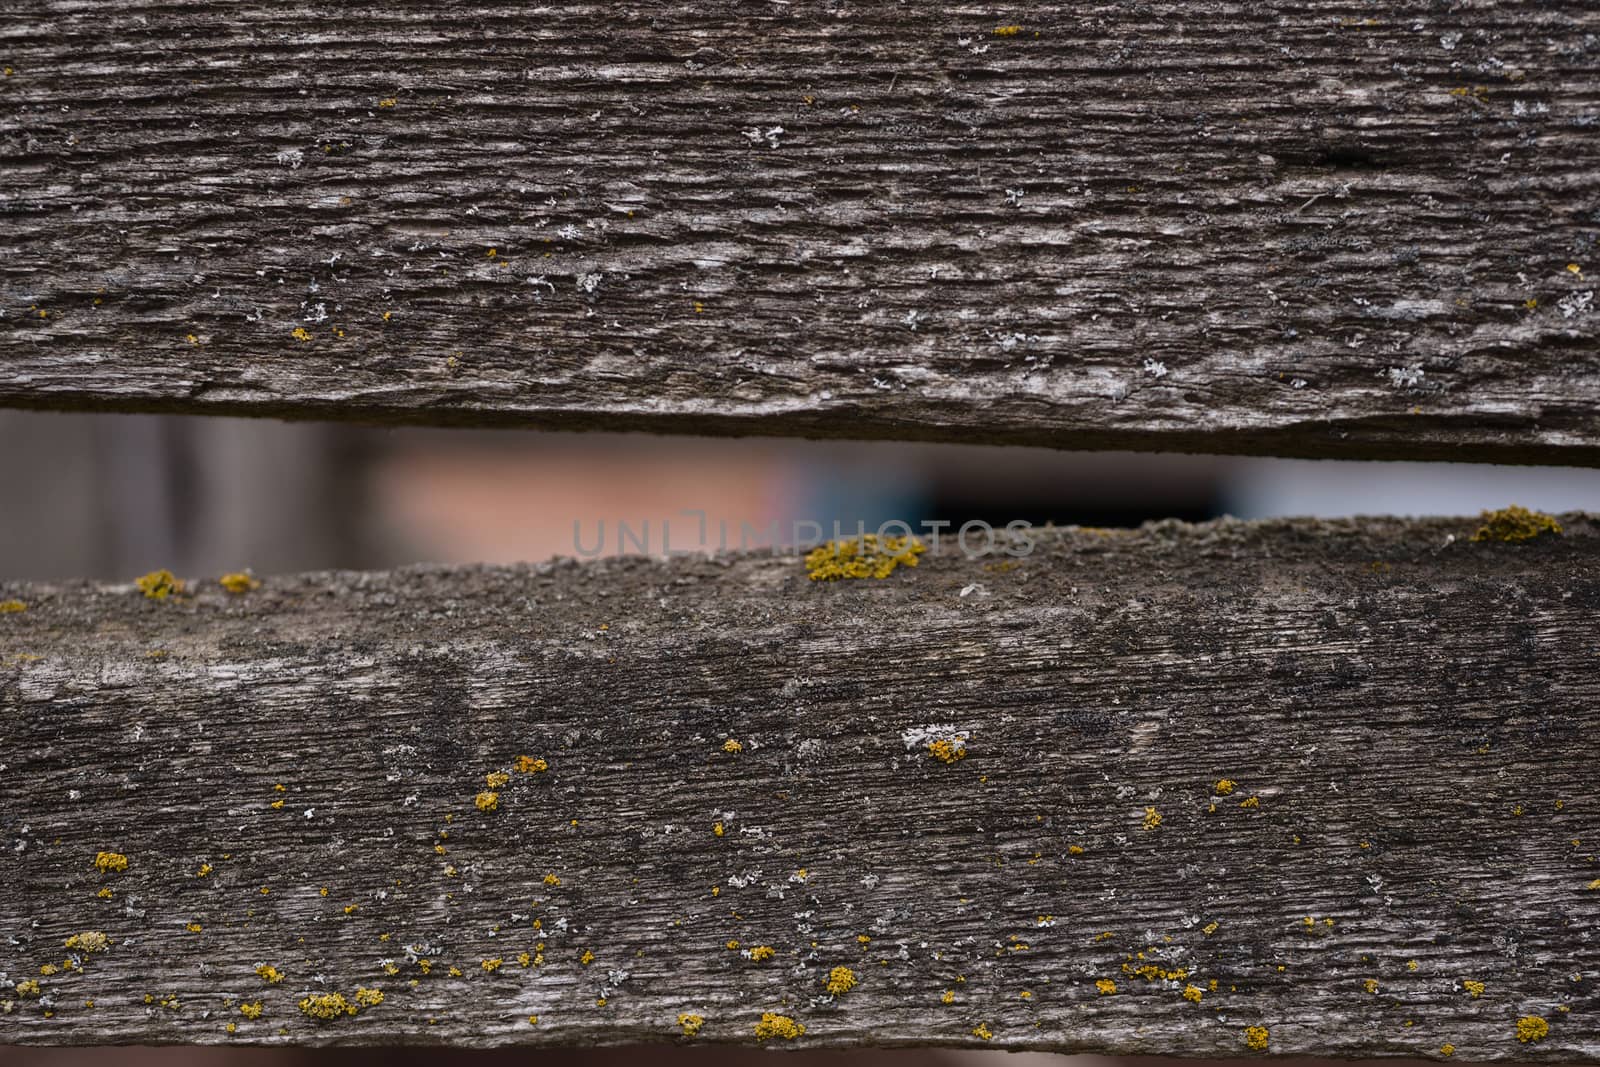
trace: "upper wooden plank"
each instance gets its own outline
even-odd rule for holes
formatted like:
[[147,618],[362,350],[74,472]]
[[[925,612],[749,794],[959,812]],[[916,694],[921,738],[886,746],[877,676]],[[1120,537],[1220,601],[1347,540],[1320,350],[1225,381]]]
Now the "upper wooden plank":
[[1600,315],[1592,309],[1600,199],[1600,9],[1588,1],[1358,4],[1296,0],[1028,5],[1025,16],[983,5],[694,4],[355,4],[17,1],[0,27],[0,404],[706,432],[871,436],[1294,454],[1600,463]]
[[[209,579],[158,602],[126,584],[0,585],[0,619],[0,1043],[140,1042],[569,1044],[678,1039],[756,1041],[764,1012],[794,1019],[794,1045],[939,1044],[1216,1056],[1243,1053],[1398,1055],[1594,1063],[1600,1056],[1600,879],[1593,741],[1600,728],[1600,526],[1570,514],[1561,533],[1518,544],[1472,541],[1473,520],[1158,524],[1136,531],[1032,531],[1028,555],[965,559],[951,541],[881,581],[810,582],[800,559],[752,555],[272,578],[236,596]],[[318,995],[384,997],[350,1015],[317,1019]]]

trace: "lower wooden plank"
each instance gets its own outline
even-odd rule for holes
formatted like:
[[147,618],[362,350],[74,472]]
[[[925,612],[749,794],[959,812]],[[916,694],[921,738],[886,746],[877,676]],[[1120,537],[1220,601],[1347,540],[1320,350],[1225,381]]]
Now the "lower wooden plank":
[[206,579],[158,601],[131,584],[0,587],[0,704],[0,1043],[446,1043],[469,1046],[758,1041],[777,1046],[939,1045],[1202,1055],[1306,1053],[1571,1061],[1600,1057],[1600,874],[1594,753],[1600,718],[1600,528],[1569,514],[1561,532],[1518,543],[1471,540],[1477,520],[1159,524],[1136,531],[1033,531],[1031,554],[967,559],[948,544],[882,579],[811,582],[803,560],[767,555],[295,576],[235,594]]

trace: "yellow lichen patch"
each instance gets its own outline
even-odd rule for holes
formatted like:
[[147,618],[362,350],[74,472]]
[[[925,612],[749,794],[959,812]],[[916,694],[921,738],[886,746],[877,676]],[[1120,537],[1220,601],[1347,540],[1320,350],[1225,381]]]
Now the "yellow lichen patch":
[[257,1001],[255,1002],[241,1003],[239,1007],[240,1013],[247,1018],[252,1020],[257,1019],[263,1014],[263,1006],[261,1002]]
[[677,1019],[678,1024],[685,1036],[693,1037],[699,1032],[705,1021],[703,1017],[697,1014],[689,1013],[680,1013]]
[[1202,928],[1203,935],[1208,936],[1212,935],[1218,929],[1220,924],[1216,921],[1213,921]]
[[1117,989],[1115,981],[1110,979],[1101,979],[1096,981],[1096,987],[1100,995],[1110,995],[1116,993]]
[[106,851],[101,851],[96,854],[93,865],[102,873],[118,873],[126,871],[129,865],[127,856],[121,853]]
[[532,962],[532,956],[527,952],[523,950],[516,958],[519,965],[525,968],[529,966]]
[[851,990],[857,983],[857,978],[855,974],[850,968],[843,966],[836,966],[830,972],[825,985],[826,990],[830,995],[839,996]]
[[280,984],[286,976],[273,965],[263,963],[255,967],[255,973],[269,984]]
[[1519,1042],[1526,1043],[1539,1041],[1549,1034],[1549,1026],[1547,1021],[1540,1017],[1534,1016],[1525,1016],[1518,1018],[1516,1026],[1516,1034]]
[[1253,1050],[1264,1050],[1268,1047],[1269,1039],[1269,1029],[1263,1026],[1250,1026],[1245,1028],[1244,1034],[1247,1047]]
[[746,950],[744,954],[753,962],[761,962],[773,958],[776,954],[774,949],[770,946],[764,945],[758,945]]
[[1484,982],[1470,979],[1463,979],[1462,984],[1463,988],[1475,999],[1482,995],[1486,987]]
[[291,335],[298,340],[306,343],[312,339],[311,333],[303,327],[297,327],[293,330]]
[[37,998],[41,996],[41,986],[37,979],[26,979],[16,983],[15,989],[18,996],[28,998]]
[[341,993],[310,994],[300,1000],[298,1005],[300,1010],[309,1017],[324,1020],[331,1020],[347,1014],[354,1015],[358,1012],[357,1005],[350,1003]]
[[722,822],[718,821],[713,826],[713,832],[715,836],[720,837],[725,836],[725,828]]
[[1380,985],[1379,981],[1374,978],[1369,978],[1364,980],[1363,987],[1368,994],[1375,994],[1379,991]]
[[744,747],[740,742],[732,738],[728,738],[722,746],[722,751],[731,754],[736,754],[742,752]]
[[1001,36],[1005,37],[1014,36],[1021,32],[1022,28],[1020,25],[1004,25],[996,27],[993,31],[994,36]]
[[1190,984],[1185,986],[1183,990],[1183,997],[1187,1000],[1196,1003],[1201,1002],[1204,991],[1199,987]]
[[1085,850],[1080,845],[1069,845],[1068,852],[1071,855],[1083,855]]
[[64,942],[64,946],[70,949],[75,949],[89,955],[107,949],[112,944],[109,938],[105,933],[98,931],[85,931],[69,936]]
[[1155,808],[1147,806],[1145,809],[1145,814],[1142,823],[1142,829],[1148,831],[1153,830],[1161,825],[1163,816]]
[[11,614],[24,612],[27,610],[27,606],[23,601],[15,599],[0,600],[0,614]]
[[111,899],[115,896],[113,892],[109,887],[103,886],[96,893],[96,897],[103,899]]
[[580,963],[585,966],[590,965],[596,957],[591,950],[586,949],[580,959]]
[[755,1025],[755,1034],[758,1040],[767,1040],[773,1038],[781,1038],[792,1040],[805,1033],[806,1028],[792,1017],[773,1013],[763,1013],[762,1017]]
[[542,758],[535,758],[520,754],[515,761],[515,769],[521,773],[539,773],[548,770],[548,763]]
[[561,880],[554,872],[546,874],[542,880],[545,885],[556,887],[561,886]]
[[175,577],[170,570],[163,569],[150,572],[136,579],[136,585],[147,599],[163,600],[172,595],[182,593],[184,587],[183,582]]
[[1448,1058],[1452,1056],[1455,1050],[1455,1046],[1450,1043],[1445,1043],[1439,1047],[1440,1054]]
[[374,988],[362,988],[358,987],[355,996],[355,1003],[362,1007],[373,1007],[382,1003],[385,997],[381,990]]
[[377,102],[377,107],[381,109],[391,109],[395,107],[397,103],[397,98],[383,98]]
[[939,738],[927,743],[927,750],[932,757],[946,764],[951,764],[965,758],[967,754],[965,740],[958,738]]
[[498,970],[503,964],[504,960],[500,956],[495,958],[483,959],[480,964],[482,970],[486,973],[492,973]]
[[1259,798],[1255,796],[1251,796],[1240,802],[1240,807],[1246,809],[1259,809]]
[[499,793],[492,791],[479,792],[474,798],[474,802],[477,809],[484,812],[492,812],[497,810],[499,801]]
[[918,556],[925,551],[925,546],[911,537],[886,537],[881,539],[875,534],[864,534],[856,538],[827,542],[809,552],[804,558],[809,578],[814,581],[832,581],[842,579],[887,578],[899,565],[916,566]]
[[247,572],[233,572],[221,576],[218,580],[219,584],[229,593],[237,595],[244,594],[260,587],[261,582]]
[[506,772],[500,771],[496,771],[486,774],[485,779],[486,783],[490,789],[499,789],[507,785],[510,780],[510,776]]
[[946,989],[941,996],[941,1002],[945,1004],[949,1004],[954,1002],[955,997],[954,990]]
[[981,1023],[970,1032],[984,1041],[990,1040],[993,1036],[993,1032],[988,1028],[986,1023]]
[[[1188,977],[1189,972],[1183,968],[1168,969],[1153,963],[1145,963],[1136,967],[1129,956],[1130,962],[1125,962],[1122,966],[1123,973],[1133,976],[1141,977],[1148,981],[1176,981]],[[1137,955],[1140,960],[1145,959],[1145,953],[1141,952]]]
[[208,863],[204,863],[197,869],[195,877],[204,878],[213,872],[214,868]]
[[1590,890],[1600,890],[1600,878],[1598,878],[1587,884],[1586,888]]
[[189,922],[185,927],[188,932],[195,933],[202,932],[203,928],[201,922]]
[[1473,542],[1494,541],[1515,543],[1530,540],[1547,533],[1559,535],[1562,531],[1560,525],[1552,516],[1515,505],[1503,509],[1483,512],[1481,516],[1483,523],[1471,537]]
[[1215,785],[1214,789],[1216,794],[1221,795],[1229,795],[1235,790],[1236,782],[1230,779],[1222,778]]

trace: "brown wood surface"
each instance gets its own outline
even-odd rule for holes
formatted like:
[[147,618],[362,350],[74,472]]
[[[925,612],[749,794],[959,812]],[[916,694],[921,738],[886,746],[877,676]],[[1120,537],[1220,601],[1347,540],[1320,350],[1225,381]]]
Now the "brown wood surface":
[[[882,580],[811,582],[803,561],[771,554],[273,577],[241,596],[192,575],[185,595],[149,600],[131,584],[0,585],[26,608],[0,617],[0,1042],[583,1044],[686,1040],[679,1016],[703,1018],[696,1042],[754,1042],[764,1012],[805,1027],[786,1047],[930,1044],[1219,1056],[1251,1053],[1246,1028],[1265,1028],[1268,1054],[1394,1055],[1591,1062],[1600,1056],[1600,821],[1593,766],[1600,711],[1600,528],[1567,514],[1563,532],[1519,544],[1471,541],[1477,520],[1153,524],[1138,531],[1034,531],[1031,555],[967,559],[947,543]],[[326,1021],[302,1013],[302,998],[377,989],[383,1002]],[[850,968],[855,988],[831,998],[824,988],[836,967]],[[929,742],[964,738],[964,758],[942,762]],[[1519,1019],[1544,1020],[1544,1037],[1519,1042]],[[100,852],[126,856],[126,871],[97,870]]]
[[0,404],[691,432],[918,438],[1101,447],[1595,464],[1600,461],[1600,316],[1593,303],[1600,210],[1600,8],[1591,2],[1215,2],[865,5],[782,3],[488,5],[13,1],[0,28]]

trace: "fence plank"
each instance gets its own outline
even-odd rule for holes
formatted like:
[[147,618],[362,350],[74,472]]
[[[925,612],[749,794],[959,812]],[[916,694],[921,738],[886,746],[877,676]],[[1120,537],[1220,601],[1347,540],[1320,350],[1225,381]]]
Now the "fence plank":
[[224,21],[203,4],[21,0],[0,32],[7,74],[1,81],[0,404],[578,428],[905,438],[1309,455],[1600,463],[1600,318],[1592,310],[1600,139],[1594,136],[1600,9],[1582,0],[1441,7],[1421,0],[1365,8],[1284,1],[1033,5],[1014,27],[985,8],[946,3],[874,10],[815,3],[548,6],[232,4]]
[[[946,546],[882,580],[810,582],[802,560],[764,555],[300,575],[236,596],[207,581],[159,602],[126,585],[4,586],[27,610],[0,615],[0,1042],[138,1042],[582,1044],[651,1040],[755,1041],[765,1013],[773,1045],[923,1044],[1201,1055],[1244,1053],[1261,1026],[1268,1053],[1455,1055],[1459,1058],[1593,1061],[1600,1052],[1593,741],[1600,717],[1594,618],[1600,606],[1600,529],[1570,514],[1563,533],[1520,544],[1471,541],[1472,520],[1156,524],[1139,531],[1036,531],[1031,555],[970,560]],[[360,1010],[324,1021],[301,1011],[336,992]],[[97,870],[100,853],[126,856],[126,870]]]

